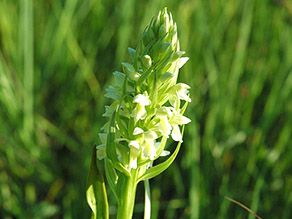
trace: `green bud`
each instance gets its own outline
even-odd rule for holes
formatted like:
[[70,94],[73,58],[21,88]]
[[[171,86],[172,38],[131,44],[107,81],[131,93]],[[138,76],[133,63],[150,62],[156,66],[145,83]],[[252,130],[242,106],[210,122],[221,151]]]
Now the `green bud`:
[[166,43],[162,44],[159,50],[159,54],[162,55],[166,53],[167,53],[167,52],[171,47],[171,43]]
[[150,27],[148,33],[150,42],[155,39],[155,34],[153,28],[154,27]]
[[158,31],[160,26],[160,21],[161,11],[159,11],[158,15],[154,23],[155,30]]
[[134,67],[130,64],[128,63],[124,63],[123,61],[122,65],[124,73],[128,76],[129,79],[133,81],[137,81],[141,75],[137,72],[136,71]]
[[159,29],[159,33],[158,34],[159,38],[162,37],[167,33],[169,32],[167,31],[165,25],[161,25]]
[[165,25],[162,26],[165,26],[165,29],[167,33],[169,30],[169,22],[170,24],[169,20],[169,16],[167,10],[167,8],[165,7],[162,13],[161,19],[161,23]]
[[169,27],[172,28],[174,24],[173,22],[172,13],[169,13]]
[[[173,20],[172,15],[172,14],[167,12],[167,8],[164,8],[163,10],[159,12],[158,16],[152,20],[150,24],[145,30],[142,37],[144,46],[148,48],[145,54],[141,53],[143,54],[139,53],[142,55],[146,54],[150,54],[153,60],[157,60],[160,58],[161,54],[168,51],[168,44],[164,43],[168,43],[172,44],[170,46],[172,51],[178,51],[179,45],[177,35],[177,29],[176,25]],[[154,45],[150,45],[153,44],[154,42]]]
[[[171,42],[174,47],[177,47],[177,43],[178,45],[179,43],[177,35],[177,27],[176,22],[173,27],[173,28],[171,36]],[[178,47],[177,52],[179,49]]]
[[148,40],[150,40],[148,36],[149,36],[147,29],[146,31],[145,29],[142,35],[142,40],[144,45],[147,45],[150,41]]
[[148,55],[144,55],[142,58],[142,63],[146,68],[150,68],[152,64],[152,60],[150,56]]

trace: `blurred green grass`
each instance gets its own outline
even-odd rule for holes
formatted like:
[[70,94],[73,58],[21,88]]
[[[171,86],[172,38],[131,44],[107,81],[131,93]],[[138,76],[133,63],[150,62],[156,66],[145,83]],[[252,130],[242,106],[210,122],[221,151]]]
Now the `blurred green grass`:
[[[85,200],[85,185],[92,145],[98,142],[97,134],[105,121],[102,116],[105,103],[104,90],[112,81],[111,72],[121,69],[120,62],[129,60],[126,47],[135,47],[144,27],[158,11],[167,5],[177,23],[182,48],[191,59],[181,71],[179,80],[190,84],[192,101],[187,112],[193,122],[187,126],[182,149],[176,162],[164,173],[150,182],[152,194],[152,218],[255,218],[243,209],[223,198],[228,196],[248,206],[264,218],[292,218],[292,190],[292,4],[287,0],[225,0],[139,1],[129,0],[119,1],[83,0],[20,1],[0,0],[0,218],[89,218],[90,212]],[[143,188],[139,185],[134,218],[141,218],[143,210]],[[111,211],[113,218],[116,210],[112,201]]]

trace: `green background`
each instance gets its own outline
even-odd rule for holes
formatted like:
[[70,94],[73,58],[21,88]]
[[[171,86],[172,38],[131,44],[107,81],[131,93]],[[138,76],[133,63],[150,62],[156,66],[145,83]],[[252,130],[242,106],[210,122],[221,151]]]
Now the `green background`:
[[[144,28],[159,11],[167,6],[177,23],[181,47],[191,59],[180,71],[179,81],[190,84],[192,101],[185,114],[193,120],[186,127],[182,148],[174,164],[164,173],[150,181],[152,196],[152,218],[255,218],[244,209],[224,198],[228,196],[246,205],[263,218],[280,218],[287,219],[292,217],[292,9],[291,0],[154,0],[144,1],[127,0],[123,1],[113,0],[34,0],[0,0],[0,218],[90,218],[90,210],[86,203],[85,192],[86,179],[90,161],[92,146],[99,143],[98,133],[105,120],[102,115],[109,100],[104,98],[105,89],[113,80],[112,71],[121,69],[121,61],[129,61],[128,46],[135,48]],[[144,194],[143,185],[138,185],[134,218],[142,218]],[[113,196],[109,193],[111,218],[115,218],[116,207]],[[171,144],[170,151],[176,146]]]

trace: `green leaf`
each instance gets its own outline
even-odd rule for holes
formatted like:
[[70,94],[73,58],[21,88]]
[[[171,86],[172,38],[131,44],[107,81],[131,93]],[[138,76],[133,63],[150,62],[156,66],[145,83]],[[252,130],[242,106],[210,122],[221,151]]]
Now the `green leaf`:
[[132,48],[129,47],[128,50],[130,57],[132,61],[133,63],[135,59],[136,50]]
[[124,125],[120,117],[120,113],[119,115],[120,110],[120,106],[119,104],[118,110],[116,116],[116,118],[117,124],[121,133],[123,137],[127,139],[128,137],[128,131],[126,127]]
[[142,76],[138,79],[137,84],[137,86],[140,86],[148,76],[153,70],[157,65],[159,63],[157,63],[153,64],[149,69],[148,68],[146,72],[142,74]]
[[160,156],[164,149],[167,141],[167,137],[165,136],[163,136],[159,146],[156,152],[157,153],[157,157],[155,158],[158,158]]
[[87,201],[93,213],[91,218],[98,219],[109,219],[108,203],[105,185],[104,179],[102,173],[98,167],[97,165],[96,150],[96,146],[94,146],[92,151],[91,164],[87,180],[87,189],[86,191]]
[[112,86],[110,86],[104,90],[106,90],[106,92],[105,97],[110,98],[115,100],[119,100],[118,101],[121,99],[120,93],[118,89]]
[[[175,150],[171,156],[165,161],[164,162],[153,167],[148,169],[143,175],[138,178],[137,182],[150,179],[158,175],[168,168],[172,163],[175,159],[179,151],[181,146],[181,142],[178,142],[177,146]],[[184,131],[184,127],[183,125],[182,132],[182,136]]]
[[180,58],[183,57],[181,56],[185,54],[185,51],[178,51],[174,53],[173,54],[170,60],[172,62],[176,61]]
[[121,172],[129,176],[130,174],[128,170],[122,165],[117,156],[115,138],[116,131],[115,122],[115,118],[116,112],[114,112],[111,119],[108,132],[106,147],[106,153],[107,157],[111,163],[114,167],[115,168]]
[[188,103],[188,102],[187,100],[182,108],[181,107],[180,114],[183,115],[187,107]]
[[116,71],[112,74],[114,75],[115,83],[114,87],[118,87],[118,88],[122,89],[124,82],[124,81],[126,77],[127,76],[123,73]]
[[174,74],[167,72],[165,73],[161,76],[161,82],[165,82],[168,81],[168,80],[173,78],[174,76]]
[[118,176],[114,168],[109,161],[108,158],[105,158],[104,165],[105,163],[105,170],[106,178],[110,188],[112,191],[117,201],[119,202],[119,199],[117,193],[116,185],[118,180]]
[[158,72],[154,71],[154,75],[153,88],[154,89],[150,90],[151,94],[150,94],[152,102],[152,104],[155,108],[157,103],[158,88],[157,77],[157,73]]

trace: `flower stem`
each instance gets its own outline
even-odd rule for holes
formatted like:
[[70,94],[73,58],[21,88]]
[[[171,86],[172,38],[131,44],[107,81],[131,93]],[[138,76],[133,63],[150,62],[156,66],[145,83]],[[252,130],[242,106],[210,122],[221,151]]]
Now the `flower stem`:
[[151,197],[150,189],[149,180],[145,180],[144,182],[145,190],[145,204],[144,215],[144,219],[150,219],[151,215],[151,201],[150,197]]
[[120,194],[120,201],[118,206],[117,219],[131,219],[133,214],[134,207],[135,201],[136,188],[137,186],[136,181],[136,177],[132,175],[130,176],[123,176],[122,181],[121,189]]

